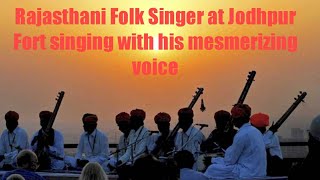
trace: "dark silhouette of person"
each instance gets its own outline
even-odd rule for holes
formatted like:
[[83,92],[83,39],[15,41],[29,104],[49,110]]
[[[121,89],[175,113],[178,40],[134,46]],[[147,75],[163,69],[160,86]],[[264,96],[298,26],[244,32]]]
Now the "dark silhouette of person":
[[207,177],[202,173],[196,171],[192,169],[195,161],[192,153],[186,150],[183,150],[176,153],[174,157],[174,158],[180,171],[180,180],[195,180],[193,179],[200,180],[208,180],[209,178]]
[[214,117],[216,125],[216,128],[212,131],[208,137],[201,145],[201,152],[214,153],[220,150],[219,149],[218,145],[219,146],[224,149],[226,149],[232,144],[234,136],[238,132],[232,127],[226,131],[226,125],[231,122],[231,117],[230,113],[224,110],[220,110],[215,113]]
[[319,114],[312,122],[310,126],[308,144],[309,151],[305,159],[300,163],[293,167],[292,168],[289,173],[288,179],[291,180],[300,180],[302,179],[315,180],[319,179],[320,175],[319,176],[320,155],[320,116]]

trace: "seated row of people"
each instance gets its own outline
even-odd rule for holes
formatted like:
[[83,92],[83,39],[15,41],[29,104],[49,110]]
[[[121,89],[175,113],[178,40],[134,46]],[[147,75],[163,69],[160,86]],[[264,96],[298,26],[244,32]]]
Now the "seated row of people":
[[[268,115],[260,113],[251,116],[251,108],[247,105],[236,105],[231,109],[231,114],[226,111],[219,111],[215,114],[216,128],[209,136],[206,140],[201,131],[193,126],[193,109],[185,108],[180,109],[178,113],[179,119],[179,125],[182,130],[177,135],[169,148],[160,156],[166,156],[173,155],[177,152],[186,150],[192,153],[194,159],[197,159],[201,152],[211,152],[218,148],[225,151],[224,158],[213,158],[211,164],[204,174],[209,177],[248,177],[265,176],[269,159],[275,160],[281,160],[282,156],[278,140],[272,127],[268,130],[265,129],[269,124],[269,119]],[[79,167],[83,167],[89,162],[98,162],[106,171],[113,167],[118,167],[125,164],[133,164],[140,157],[146,154],[151,153],[161,144],[166,140],[170,133],[170,124],[171,118],[169,114],[163,112],[156,115],[154,120],[158,127],[160,133],[155,135],[151,135],[152,132],[144,127],[144,121],[147,113],[140,109],[134,109],[129,114],[124,112],[118,114],[115,119],[119,129],[123,134],[120,138],[117,151],[110,156],[108,140],[107,136],[102,132],[97,129],[98,116],[91,114],[85,114],[82,119],[85,131],[81,136],[76,155],[75,157],[69,157],[64,155],[63,146],[63,136],[59,131],[52,129],[46,137],[42,135],[43,130],[39,130],[33,137],[31,143],[31,147],[36,153],[39,149],[39,144],[46,149],[47,153],[50,155],[51,169],[62,169],[67,165],[75,168]],[[30,148],[26,132],[18,126],[19,115],[15,112],[9,111],[5,116],[7,128],[3,133],[1,137],[0,158],[2,166],[13,165],[14,158],[19,151]],[[52,113],[47,111],[40,112],[40,118],[42,129],[46,128]],[[232,128],[227,131],[225,127],[231,120],[236,127],[240,129],[238,132]],[[192,168],[196,169],[195,162]],[[268,176],[270,171],[268,167]]]
[[[93,114],[86,114],[82,117],[84,132],[80,138],[75,157],[64,156],[64,139],[61,132],[51,127],[48,133],[44,132],[47,128],[52,112],[47,111],[43,111],[39,114],[41,129],[32,136],[30,146],[29,144],[27,132],[18,126],[19,114],[13,111],[9,111],[5,116],[7,128],[2,134],[1,139],[0,155],[1,167],[10,169],[15,166],[15,158],[19,151],[26,149],[31,149],[39,156],[40,169],[62,169],[66,166],[75,168],[82,167],[89,162],[97,162],[102,165],[106,170],[108,169],[109,159],[113,159],[115,165],[133,163],[137,158],[145,153],[151,152],[156,143],[165,140],[169,133],[170,117],[167,113],[160,113],[154,118],[160,130],[160,134],[152,136],[149,130],[143,126],[146,114],[142,109],[135,109],[128,114],[123,112],[116,116],[116,120],[120,130],[125,134],[120,138],[119,147],[119,152],[110,157],[109,154],[109,145],[107,136],[97,128],[98,117]],[[202,132],[192,126],[193,122],[193,111],[187,108],[183,108],[178,112],[180,125],[183,131],[178,134],[174,143],[177,151],[186,149],[192,152],[195,156],[200,150],[200,145],[204,139]]]

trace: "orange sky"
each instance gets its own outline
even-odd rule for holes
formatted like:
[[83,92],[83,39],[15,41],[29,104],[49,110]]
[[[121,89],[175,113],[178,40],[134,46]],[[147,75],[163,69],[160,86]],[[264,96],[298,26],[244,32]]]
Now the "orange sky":
[[[20,113],[21,123],[30,133],[38,129],[38,112],[45,109],[53,110],[55,103],[54,99],[59,90],[64,90],[66,94],[55,124],[55,128],[60,129],[68,136],[76,136],[82,132],[81,118],[83,113],[88,112],[96,113],[99,118],[99,126],[113,139],[115,126],[114,118],[117,113],[137,108],[143,108],[147,113],[146,125],[151,129],[155,129],[153,118],[160,111],[171,113],[175,125],[178,109],[189,104],[197,87],[205,88],[203,96],[207,109],[204,113],[199,112],[200,102],[195,105],[195,122],[209,123],[210,127],[207,131],[214,127],[212,120],[214,112],[221,109],[229,110],[237,100],[244,86],[247,73],[252,70],[257,70],[256,80],[253,84],[246,100],[252,107],[253,112],[264,112],[270,114],[271,120],[275,121],[287,110],[300,90],[308,92],[305,105],[299,106],[280,130],[281,135],[290,127],[300,127],[306,130],[311,119],[319,113],[320,94],[318,89],[320,83],[318,46],[320,25],[317,20],[320,16],[318,8],[320,4],[313,0],[300,1],[284,0],[280,2],[275,0],[263,0],[257,1],[245,0],[239,1],[233,0],[215,1],[199,0],[175,1],[135,0],[136,4],[132,4],[132,0],[124,0],[116,2],[109,2],[101,0],[48,1],[20,1],[16,0],[8,1],[0,0],[6,5],[1,6],[0,77],[1,90],[0,114],[2,118],[8,110],[15,110]],[[49,36],[61,33],[80,35],[90,32],[101,35],[129,35],[134,32],[154,34],[171,32],[185,37],[189,35],[255,35],[260,32],[266,34],[275,33],[281,35],[298,35],[298,51],[294,53],[283,51],[167,51],[114,51],[110,53],[95,51],[81,53],[66,51],[13,51],[13,36],[14,32],[32,35],[44,33]],[[143,9],[164,7],[169,10],[212,10],[233,8],[245,10],[255,7],[259,7],[269,10],[297,10],[296,24],[288,26],[275,26],[271,28],[264,26],[224,26],[220,25],[212,26],[204,25],[179,27],[171,26],[120,26],[116,25],[90,26],[46,26],[40,27],[15,25],[15,7],[22,7],[28,9],[35,9],[39,7],[46,9],[59,9],[72,7],[81,10],[89,10],[115,7],[122,8],[139,7]],[[131,67],[131,62],[135,60],[150,61],[154,57],[166,61],[177,61],[179,65],[179,74],[175,76],[134,76]],[[72,143],[79,137],[65,139]],[[0,129],[4,129],[3,121]]]

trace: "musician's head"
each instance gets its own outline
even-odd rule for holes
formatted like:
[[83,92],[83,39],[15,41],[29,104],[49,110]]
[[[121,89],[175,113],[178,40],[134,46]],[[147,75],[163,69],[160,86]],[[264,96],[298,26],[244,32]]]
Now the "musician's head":
[[17,159],[17,164],[18,168],[23,169],[25,169],[31,171],[36,171],[39,166],[38,159],[35,153],[29,150],[23,150],[18,154]]
[[318,154],[320,151],[320,115],[313,119],[313,121],[311,123],[309,130],[309,139],[308,141],[309,153],[313,153]]
[[51,117],[53,114],[52,112],[48,111],[41,111],[39,114],[40,122],[40,126],[41,124],[42,129],[46,129],[47,126]]
[[129,114],[125,112],[120,112],[122,113],[117,114],[115,119],[120,131],[125,134],[128,135],[131,130],[130,123],[130,116]]
[[224,130],[227,124],[231,119],[231,117],[230,113],[224,110],[219,110],[221,111],[217,111],[214,115],[215,122],[216,124],[216,128],[219,130]]
[[97,128],[97,124],[98,118],[95,114],[87,114],[83,119],[83,125],[84,131],[88,133],[89,134],[90,134]]
[[90,162],[86,164],[82,170],[79,180],[108,180],[108,177],[103,169],[99,163],[94,162]]
[[177,152],[174,157],[175,161],[176,161],[178,166],[180,169],[185,168],[192,169],[193,166],[195,161],[194,158],[193,154],[190,151],[184,150]]
[[258,113],[253,115],[252,115],[250,119],[250,121],[251,125],[255,127],[263,134],[266,132],[266,127],[269,126],[269,116],[266,114],[262,113]]
[[246,104],[237,104],[232,108],[231,113],[231,118],[232,116],[233,123],[235,126],[235,127],[239,128],[244,124],[249,122],[251,114],[251,107]]
[[144,125],[144,122],[146,115],[145,111],[141,109],[135,109],[130,112],[130,124],[132,129],[137,130],[142,126]]
[[157,114],[154,118],[154,120],[157,125],[159,131],[164,134],[168,134],[170,130],[170,124],[171,118],[169,114],[164,112],[161,112]]
[[183,108],[178,111],[178,115],[179,125],[184,132],[186,132],[190,127],[193,123],[193,118],[194,114],[192,109],[190,108]]
[[5,114],[6,126],[9,132],[13,132],[16,128],[18,125],[19,114],[17,112],[13,111],[9,111]]

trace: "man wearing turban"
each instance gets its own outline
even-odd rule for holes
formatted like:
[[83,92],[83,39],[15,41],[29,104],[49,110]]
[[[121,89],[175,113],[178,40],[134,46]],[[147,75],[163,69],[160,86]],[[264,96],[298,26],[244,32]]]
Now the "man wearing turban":
[[4,120],[5,118],[7,130],[6,128],[2,133],[0,140],[0,168],[6,169],[10,169],[15,166],[15,161],[16,157],[21,150],[30,148],[29,147],[28,136],[25,130],[24,129],[19,127],[18,125],[19,115],[17,112],[13,111],[8,111],[5,115]]
[[116,167],[116,164],[120,157],[124,155],[127,149],[127,147],[129,144],[129,135],[131,130],[130,121],[130,116],[129,114],[125,112],[120,112],[122,113],[117,114],[115,118],[116,124],[117,124],[119,129],[123,134],[120,136],[118,145],[116,153],[110,157],[109,163],[109,167],[112,169]]
[[267,131],[266,127],[269,126],[269,116],[266,114],[262,113],[258,113],[251,116],[250,121],[251,125],[257,128],[263,135],[263,137],[267,152],[267,175],[270,176],[274,176],[281,175],[281,165],[283,157],[282,154],[280,144],[278,137],[275,133],[270,130]]
[[[231,123],[231,116],[229,112],[222,110],[216,112],[214,116],[216,127],[210,134],[209,136],[205,142],[201,144],[201,151],[204,152],[213,153],[217,151],[220,147],[224,149],[226,149],[232,144],[233,140],[234,137],[237,132],[238,131],[233,128],[233,126],[227,131],[225,131],[227,123]],[[218,145],[219,147],[216,146]]]
[[232,108],[231,112],[231,116],[235,127],[240,128],[234,138],[232,145],[227,149],[223,158],[222,157],[212,158],[212,164],[208,168],[205,173],[206,176],[213,178],[218,178],[247,179],[251,179],[254,177],[262,177],[266,176],[266,171],[267,165],[265,145],[264,143],[262,134],[255,128],[249,123],[251,113],[251,109],[248,105],[244,104],[237,104]]
[[130,125],[132,129],[130,132],[129,139],[129,146],[128,146],[124,155],[120,157],[118,163],[117,161],[117,165],[120,165],[124,163],[129,164],[133,162],[141,156],[145,154],[147,151],[147,147],[148,139],[150,135],[150,133],[148,129],[144,127],[144,122],[146,115],[145,111],[141,109],[135,109],[130,112]]
[[[193,116],[194,118],[193,110],[190,108],[183,108],[178,111],[178,116],[179,126],[181,127],[182,131],[178,132],[178,133],[175,140],[175,146],[177,151],[187,150],[188,151],[192,153],[194,157],[194,159],[198,159],[200,148],[201,142],[202,144],[205,139],[205,138],[202,132],[198,129],[192,126],[193,122]],[[194,170],[196,167],[196,162],[194,165]]]
[[61,170],[65,167],[64,158],[65,154],[64,153],[64,138],[62,133],[56,129],[50,128],[48,133],[45,132],[48,126],[48,124],[50,120],[53,113],[49,111],[41,111],[39,114],[41,129],[32,136],[31,146],[33,151],[37,154],[39,161],[40,164],[39,169],[44,170],[51,170],[49,169],[57,170]]
[[109,144],[107,135],[101,131],[97,128],[97,123],[98,119],[97,115],[89,113],[85,113],[82,118],[83,126],[85,132],[81,135],[79,143],[77,149],[76,156],[75,154],[76,163],[75,165],[73,160],[72,162],[71,160],[71,166],[75,166],[76,165],[77,168],[82,168],[89,162],[96,162],[100,164],[105,169],[106,169],[106,165],[109,158]]
[[159,131],[159,133],[155,134],[150,137],[148,147],[148,151],[157,156],[160,149],[160,148],[164,148],[163,154],[159,154],[162,156],[166,156],[167,152],[172,151],[174,144],[173,142],[166,142],[169,144],[164,144],[168,136],[170,132],[170,126],[171,116],[167,113],[163,112],[159,112],[154,118],[154,122],[157,124],[157,127]]

